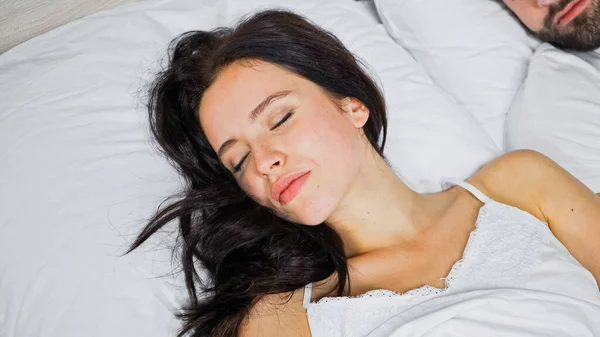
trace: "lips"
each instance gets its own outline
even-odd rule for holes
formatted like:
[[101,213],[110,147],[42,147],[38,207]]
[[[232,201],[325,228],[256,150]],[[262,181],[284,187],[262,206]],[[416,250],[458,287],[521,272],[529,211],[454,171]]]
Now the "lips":
[[300,172],[288,174],[281,177],[274,183],[272,187],[271,194],[272,199],[277,201],[282,204],[286,204],[293,200],[300,190],[302,186],[308,177],[311,171],[302,171]]
[[580,14],[587,5],[589,0],[572,0],[563,10],[556,14],[553,21],[558,24],[565,25],[572,21],[576,17]]

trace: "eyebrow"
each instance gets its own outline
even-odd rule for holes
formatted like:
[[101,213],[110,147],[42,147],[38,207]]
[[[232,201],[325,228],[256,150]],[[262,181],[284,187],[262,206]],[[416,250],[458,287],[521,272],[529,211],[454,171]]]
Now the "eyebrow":
[[[254,123],[263,111],[271,104],[276,101],[289,95],[292,92],[289,90],[282,91],[276,92],[268,96],[251,111],[248,116],[249,123]],[[234,139],[229,139],[222,144],[219,149],[217,154],[220,157],[238,141]]]

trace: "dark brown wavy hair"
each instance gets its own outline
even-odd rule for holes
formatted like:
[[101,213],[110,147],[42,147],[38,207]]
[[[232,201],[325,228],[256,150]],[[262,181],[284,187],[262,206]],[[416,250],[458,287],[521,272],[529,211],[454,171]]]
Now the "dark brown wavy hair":
[[[187,182],[182,196],[160,207],[132,245],[131,250],[135,249],[172,220],[179,221],[178,249],[190,299],[179,316],[184,322],[179,336],[212,337],[237,336],[241,323],[255,303],[265,295],[295,291],[309,283],[319,281],[337,272],[337,291],[340,296],[348,290],[348,268],[342,240],[334,230],[326,225],[306,226],[281,219],[246,195],[212,149],[200,125],[198,108],[205,92],[224,68],[239,60],[259,60],[276,64],[317,84],[334,97],[354,97],[363,102],[370,111],[370,117],[363,129],[372,146],[383,156],[387,123],[384,100],[378,87],[361,66],[360,61],[332,34],[296,14],[281,10],[266,10],[242,19],[234,28],[220,28],[210,31],[193,31],[182,34],[170,43],[168,65],[157,75],[149,90],[148,110],[152,135],[167,158]],[[199,275],[200,269],[208,272],[209,280],[204,282]]]

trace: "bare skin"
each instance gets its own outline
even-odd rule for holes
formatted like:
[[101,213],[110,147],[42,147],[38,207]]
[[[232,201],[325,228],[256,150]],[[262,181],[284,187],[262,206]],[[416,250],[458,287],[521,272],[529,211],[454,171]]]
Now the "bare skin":
[[[224,163],[233,173],[239,185],[256,201],[288,219],[308,225],[325,223],[338,231],[344,241],[350,269],[352,296],[376,289],[386,289],[403,292],[425,285],[444,287],[442,280],[461,257],[482,203],[463,188],[455,187],[435,194],[420,194],[412,190],[400,179],[370,145],[362,129],[369,117],[369,110],[357,99],[350,97],[334,99],[315,84],[277,66],[259,61],[236,63],[223,70],[215,82],[207,91],[199,107],[200,121],[209,141]],[[548,224],[555,235],[583,265],[600,281],[600,274],[600,198],[544,155],[531,151],[517,151],[500,157],[480,169],[468,181],[493,199],[525,210]],[[302,306],[303,288],[293,293],[263,297],[254,307],[242,327],[241,336],[248,337],[290,336],[295,337],[311,336],[306,315]],[[286,199],[276,192],[279,180],[299,172],[310,172],[294,194]],[[332,295],[332,286],[336,280],[334,275],[313,285],[313,300]],[[258,114],[256,106],[264,108]]]
[[502,0],[506,5],[531,32],[540,39],[553,44],[561,48],[580,50],[592,50],[600,48],[600,0],[562,0],[548,1],[544,4],[538,0]]

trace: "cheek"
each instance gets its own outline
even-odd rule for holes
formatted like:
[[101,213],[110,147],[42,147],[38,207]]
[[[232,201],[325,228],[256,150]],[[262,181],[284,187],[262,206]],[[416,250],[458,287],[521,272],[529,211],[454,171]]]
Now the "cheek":
[[534,32],[538,32],[543,29],[545,20],[548,13],[548,6],[539,7],[536,0],[504,0],[505,4],[511,9],[527,28]]
[[259,204],[266,207],[270,207],[270,204],[268,204],[268,196],[265,191],[265,180],[261,177],[257,175],[253,174],[246,174],[240,179],[237,182],[241,189],[246,192],[247,195]]
[[322,108],[320,113],[316,114],[313,118],[308,118],[302,122],[303,124],[288,141],[295,146],[298,152],[292,150],[292,152],[301,157],[315,161],[319,166],[326,165],[325,169],[331,172],[339,161],[348,161],[353,152],[355,137],[355,129],[341,116],[341,112],[329,110]]
[[548,9],[533,9],[528,12],[523,15],[525,16],[521,19],[525,26],[534,32],[540,32],[544,27],[546,18],[548,13]]
[[296,147],[291,153],[292,162],[295,158],[301,161],[308,161],[308,164],[315,167],[317,175],[315,175],[314,184],[311,188],[315,202],[309,208],[318,213],[330,211],[344,194],[355,176],[360,166],[361,153],[356,130],[349,121],[345,120],[338,110],[333,111],[323,111],[320,119],[311,121],[306,128],[291,140]]

